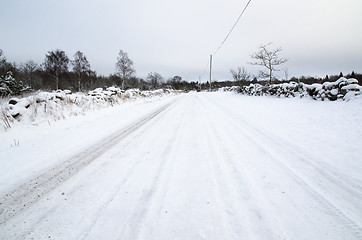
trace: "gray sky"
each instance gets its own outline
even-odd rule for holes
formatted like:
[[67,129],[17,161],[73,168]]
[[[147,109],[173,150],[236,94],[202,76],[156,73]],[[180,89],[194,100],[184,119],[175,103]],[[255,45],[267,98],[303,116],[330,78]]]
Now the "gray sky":
[[[107,75],[115,72],[115,62],[120,49],[125,50],[134,62],[137,76],[144,78],[151,71],[159,72],[165,79],[177,74],[188,80],[197,80],[202,74],[202,82],[207,81],[208,75],[206,68],[210,54],[214,52],[223,40],[246,4],[248,0],[27,0],[0,0],[0,46],[8,61],[21,63],[31,59],[40,64],[44,61],[45,55],[48,51],[58,49],[64,50],[71,59],[77,50],[82,51],[87,57],[92,67],[98,74]],[[253,0],[244,15],[226,42],[214,58],[213,79],[231,79],[230,68],[245,67],[256,76],[260,67],[249,65],[251,55],[262,44],[273,42],[271,48],[282,47],[282,57],[286,57],[290,60],[283,66],[288,68],[289,76],[323,76],[327,74],[349,73],[353,70],[362,73],[362,0]],[[278,76],[285,77],[281,71]]]

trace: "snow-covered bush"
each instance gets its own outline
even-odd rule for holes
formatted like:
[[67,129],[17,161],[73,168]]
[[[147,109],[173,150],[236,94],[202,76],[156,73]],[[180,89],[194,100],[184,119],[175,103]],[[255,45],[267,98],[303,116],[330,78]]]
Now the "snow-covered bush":
[[2,122],[4,128],[6,129],[11,127],[11,123],[12,123],[14,119],[9,117],[9,115],[8,115],[6,110],[2,107],[1,107],[0,111],[0,115]]
[[237,87],[237,89],[233,88],[224,88],[223,91],[236,91],[243,94],[254,96],[262,96],[293,97],[300,97],[300,98],[308,96],[316,100],[321,100],[323,101],[327,99],[333,101],[340,99],[347,101],[357,96],[362,94],[362,86],[358,85],[358,81],[352,78],[348,79],[342,77],[334,82],[326,82],[322,84],[317,83],[309,85],[308,84],[292,82],[288,83],[276,84],[268,85],[264,86],[259,84],[251,84],[247,86]]

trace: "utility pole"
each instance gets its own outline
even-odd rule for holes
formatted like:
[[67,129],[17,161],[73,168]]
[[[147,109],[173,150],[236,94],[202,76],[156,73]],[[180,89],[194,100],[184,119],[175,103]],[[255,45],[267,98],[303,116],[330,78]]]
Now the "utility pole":
[[210,77],[209,82],[210,80],[209,84],[210,82],[210,92],[211,90],[211,86],[212,72],[212,54],[210,54]]

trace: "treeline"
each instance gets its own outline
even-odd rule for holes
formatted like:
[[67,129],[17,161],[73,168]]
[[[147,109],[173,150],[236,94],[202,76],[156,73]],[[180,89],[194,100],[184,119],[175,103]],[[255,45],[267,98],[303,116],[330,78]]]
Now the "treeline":
[[[82,52],[76,51],[71,60],[63,50],[49,51],[45,56],[44,62],[39,64],[31,60],[21,64],[9,63],[0,48],[0,97],[11,95],[17,95],[25,91],[38,90],[47,90],[68,89],[74,92],[79,91],[85,91],[113,86],[118,86],[125,90],[133,88],[137,88],[141,90],[150,90],[164,88],[189,91],[192,90],[206,90],[210,88],[209,82],[204,83],[184,81],[182,77],[177,75],[165,80],[161,74],[151,71],[145,79],[135,76],[136,71],[133,66],[133,61],[129,58],[127,53],[120,50],[115,65],[116,66],[115,73],[108,76],[102,76],[93,71],[87,58]],[[308,84],[329,82],[333,82],[342,77],[357,79],[360,85],[362,85],[362,75],[354,72],[344,76],[343,74],[327,76],[320,78],[306,76],[288,78],[286,73],[284,80],[279,80],[273,77],[272,81],[253,77],[243,68],[239,68],[231,71],[233,80],[217,81],[212,82],[211,88],[213,89],[238,85],[242,87],[251,83],[259,83],[264,85],[272,83],[297,82]]]
[[34,90],[49,90],[68,89],[74,91],[84,91],[113,86],[118,86],[125,90],[132,88],[138,88],[142,90],[149,90],[163,88],[169,88],[179,90],[196,90],[200,88],[198,82],[188,82],[177,76],[164,80],[160,73],[150,72],[146,79],[138,78],[135,74],[135,70],[133,67],[133,61],[129,58],[127,53],[121,50],[117,59],[115,73],[108,76],[102,76],[93,71],[87,58],[82,52],[78,51],[73,55],[73,59],[70,59],[65,52],[61,50],[49,51],[45,56],[44,62],[39,64],[31,60],[21,64],[12,63],[8,62],[2,50],[0,48],[0,96],[15,95],[25,91]]
[[288,81],[280,81],[283,82],[291,82],[289,81],[297,82],[301,82],[307,84],[319,83],[322,84],[326,82],[334,82],[342,77],[344,77],[348,79],[351,78],[353,78],[357,80],[359,85],[362,85],[362,74],[356,73],[353,70],[350,74],[344,75],[341,71],[339,75],[327,75],[323,78],[319,78],[307,76],[308,77],[303,76],[298,78],[294,77],[293,77]]

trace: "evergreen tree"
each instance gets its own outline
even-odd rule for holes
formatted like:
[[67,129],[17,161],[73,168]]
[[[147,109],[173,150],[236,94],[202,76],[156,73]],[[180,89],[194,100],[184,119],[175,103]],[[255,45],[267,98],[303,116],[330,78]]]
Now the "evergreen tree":
[[23,86],[22,82],[17,82],[13,76],[12,72],[10,71],[4,76],[0,76],[0,96],[3,97],[10,95],[15,95],[19,94],[23,91],[25,90]]
[[9,71],[13,72],[14,68],[12,65],[13,64],[8,63],[5,56],[4,55],[2,50],[0,48],[0,76],[1,76],[5,77]]

